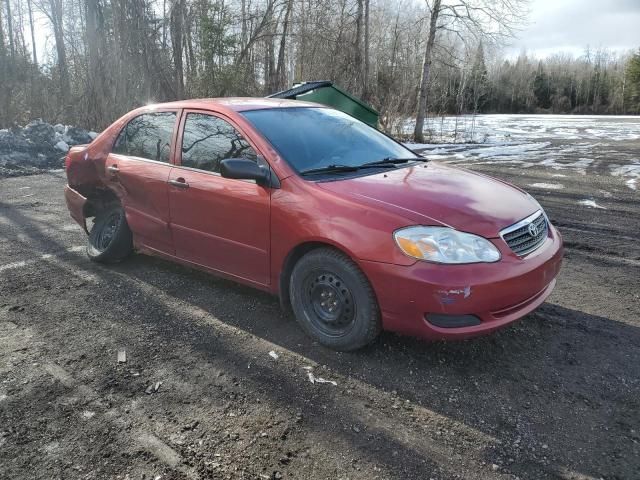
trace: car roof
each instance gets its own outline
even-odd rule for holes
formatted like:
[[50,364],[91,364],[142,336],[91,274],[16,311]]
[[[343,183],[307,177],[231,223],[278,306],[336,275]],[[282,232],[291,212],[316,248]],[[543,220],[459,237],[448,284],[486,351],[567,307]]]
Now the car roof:
[[323,107],[320,104],[295,100],[265,98],[257,97],[226,97],[222,98],[193,99],[148,105],[144,108],[150,109],[157,108],[176,108],[197,109],[230,110],[238,112],[252,110],[278,108],[307,107]]

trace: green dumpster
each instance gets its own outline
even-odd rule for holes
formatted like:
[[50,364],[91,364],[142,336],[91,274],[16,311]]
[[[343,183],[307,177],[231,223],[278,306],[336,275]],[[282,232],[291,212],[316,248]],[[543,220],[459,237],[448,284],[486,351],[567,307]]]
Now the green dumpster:
[[344,112],[362,121],[375,128],[377,128],[379,113],[369,105],[341,89],[329,81],[312,81],[295,85],[290,89],[270,95],[268,98],[281,98],[301,100],[323,104]]

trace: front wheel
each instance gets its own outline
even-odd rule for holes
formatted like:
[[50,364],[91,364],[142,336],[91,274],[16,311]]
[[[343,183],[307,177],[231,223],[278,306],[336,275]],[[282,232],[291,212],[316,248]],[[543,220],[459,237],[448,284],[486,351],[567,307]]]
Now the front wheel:
[[337,350],[348,351],[360,348],[375,340],[381,329],[380,314],[374,292],[366,277],[356,264],[347,256],[340,252],[329,248],[323,248],[309,252],[298,261],[293,270],[290,283],[290,295],[292,307],[297,321],[309,335],[325,346]]
[[93,227],[90,232],[88,241],[87,252],[88,257],[93,261],[103,263],[112,263],[121,261],[129,255],[133,250],[132,239],[132,234],[126,221],[125,213],[122,207],[118,206],[113,206],[102,211],[96,216]]

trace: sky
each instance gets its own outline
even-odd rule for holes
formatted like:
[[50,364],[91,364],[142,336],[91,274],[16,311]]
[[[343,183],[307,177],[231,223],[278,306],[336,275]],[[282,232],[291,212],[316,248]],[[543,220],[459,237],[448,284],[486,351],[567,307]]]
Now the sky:
[[516,56],[525,49],[529,55],[541,58],[560,52],[566,52],[580,57],[588,45],[592,50],[602,47],[617,51],[624,51],[640,48],[640,0],[530,0],[530,14],[528,23],[518,35],[518,39],[514,40],[504,51],[507,56]]

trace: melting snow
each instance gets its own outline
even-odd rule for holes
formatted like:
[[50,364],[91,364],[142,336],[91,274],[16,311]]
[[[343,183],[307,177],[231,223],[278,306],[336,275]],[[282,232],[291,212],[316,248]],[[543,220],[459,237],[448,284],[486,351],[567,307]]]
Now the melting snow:
[[[586,174],[588,170],[597,171],[595,167],[610,155],[629,159],[631,163],[624,165],[613,165],[610,170],[611,175],[621,177],[627,187],[634,190],[638,188],[640,173],[640,161],[615,147],[616,142],[640,139],[640,116],[514,115],[466,115],[468,116],[428,118],[425,125],[425,134],[428,140],[439,143],[404,143],[409,148],[420,152],[423,157],[452,164],[477,165],[499,165],[509,168],[525,169],[536,166],[545,167],[553,171],[564,171],[551,176],[561,178],[577,174]],[[400,128],[405,133],[412,133],[414,121],[405,121]],[[549,183],[539,188],[560,189],[549,185],[558,185]]]
[[593,200],[587,199],[583,200],[578,201],[578,204],[591,208],[606,209],[606,208],[599,205]]
[[[470,115],[427,118],[425,122],[425,135],[437,141],[470,141],[479,140],[492,143],[506,139],[530,141],[536,139],[593,140],[594,138],[609,141],[640,140],[640,116],[605,116],[583,115],[544,115]],[[404,134],[412,134],[416,121],[409,119],[400,126]]]
[[543,189],[554,190],[559,190],[564,188],[564,185],[560,184],[548,183],[534,183],[529,185],[531,187]]
[[634,160],[632,164],[622,165],[623,166],[616,165],[612,166],[611,171],[612,176],[620,176],[626,179],[625,183],[630,189],[637,190],[637,181],[640,176],[640,160]]

